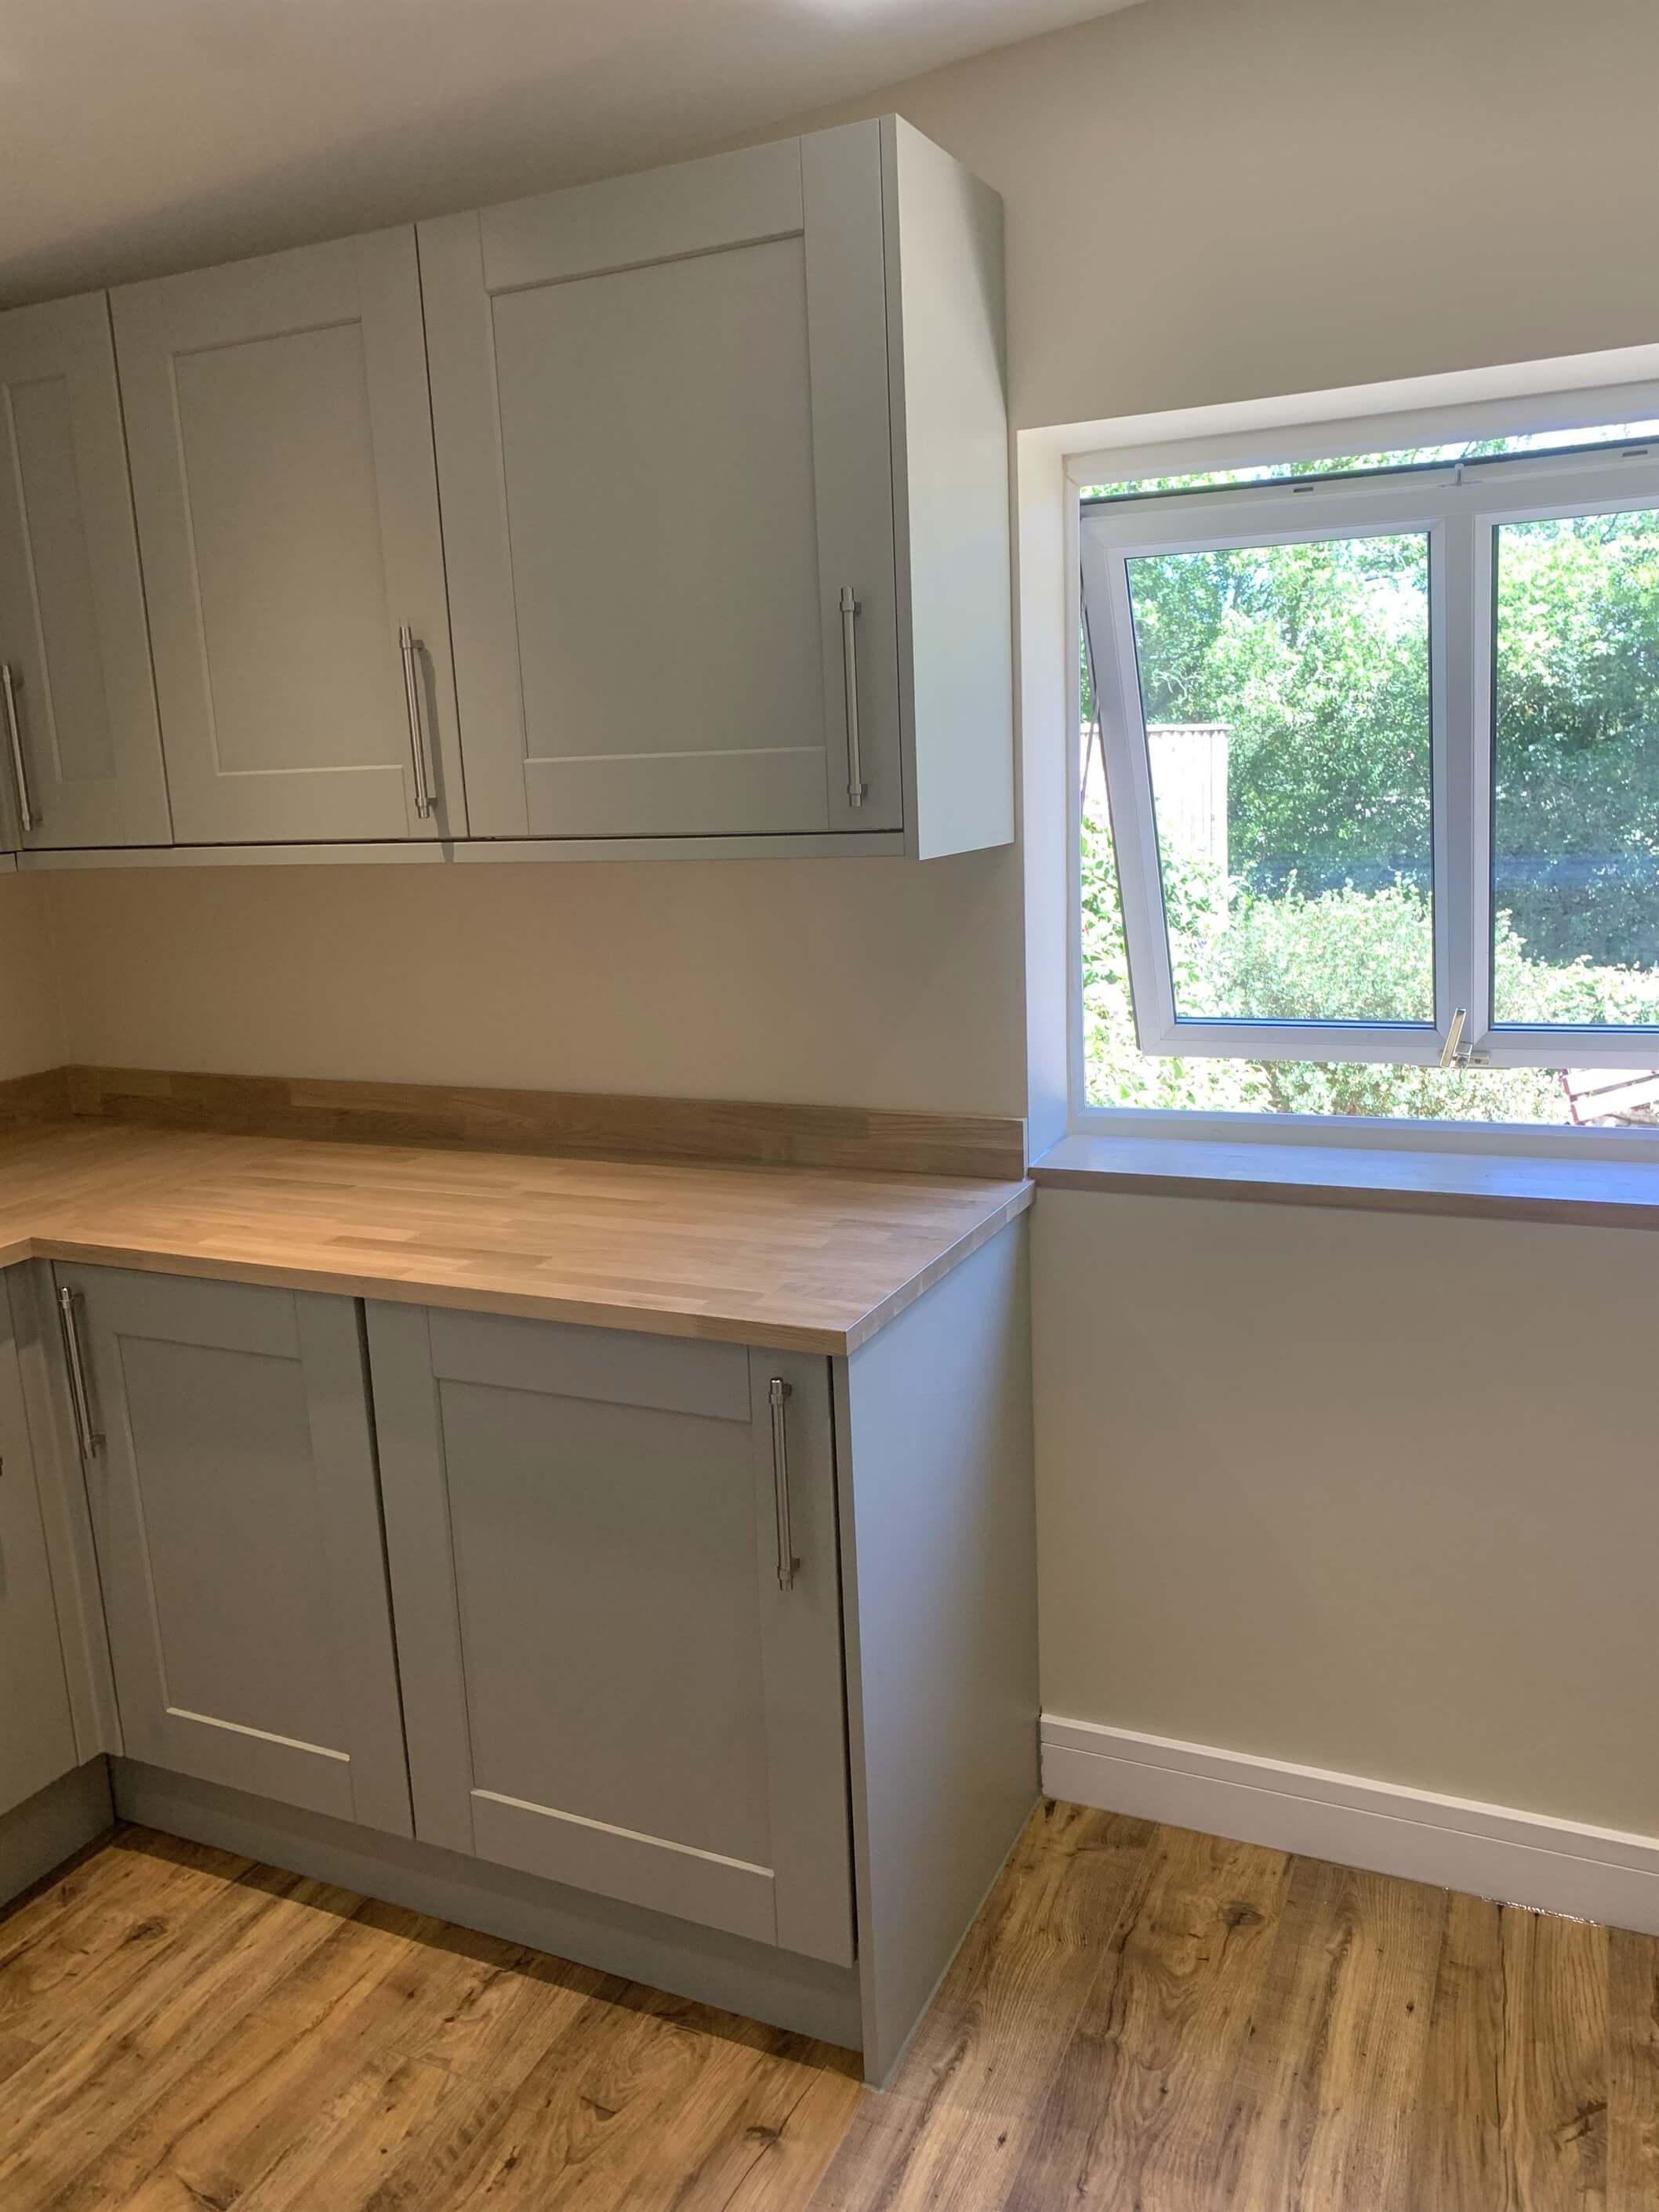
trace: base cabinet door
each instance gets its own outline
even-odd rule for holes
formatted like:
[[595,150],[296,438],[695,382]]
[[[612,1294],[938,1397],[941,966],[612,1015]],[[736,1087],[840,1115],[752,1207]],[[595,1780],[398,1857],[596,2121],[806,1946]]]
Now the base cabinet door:
[[102,292],[0,314],[0,779],[22,848],[167,844],[172,838],[107,301]]
[[450,1849],[838,1964],[853,1958],[848,1787],[828,1364],[823,1358],[372,1303],[369,1340],[417,1836]]
[[411,1829],[359,1311],[351,1299],[95,1267],[59,1267],[56,1274],[105,1598],[123,1735],[129,1755],[159,1766],[407,1837]]
[[4,1277],[0,1275],[0,1817],[75,1767],[79,1762]]

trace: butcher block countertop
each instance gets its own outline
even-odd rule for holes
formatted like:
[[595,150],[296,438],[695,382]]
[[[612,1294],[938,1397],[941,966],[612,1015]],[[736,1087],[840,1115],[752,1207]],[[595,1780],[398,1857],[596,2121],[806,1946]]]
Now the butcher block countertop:
[[167,1130],[80,1120],[33,1127],[0,1140],[0,1267],[32,1257],[76,1261],[837,1355],[852,1352],[1031,1203],[1030,1182],[785,1166],[637,1163]]

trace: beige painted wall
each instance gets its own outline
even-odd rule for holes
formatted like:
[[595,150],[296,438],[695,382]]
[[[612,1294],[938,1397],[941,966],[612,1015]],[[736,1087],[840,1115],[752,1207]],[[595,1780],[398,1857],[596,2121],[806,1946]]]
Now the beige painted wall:
[[50,878],[73,1056],[125,1064],[842,1103],[1021,1112],[1017,856],[1012,849],[913,866],[885,860],[219,869],[114,872]]
[[1653,1577],[1659,1548],[1652,1316],[1659,1297],[1659,1241],[1645,1233],[1047,1191],[1036,1208],[1035,1259],[1043,1701],[1050,1712],[1640,1832],[1659,1835],[1659,1763],[1651,1755],[1659,1685]]
[[1659,193],[1650,155],[1652,87],[1659,74],[1659,10],[1644,0],[1146,0],[1147,4],[956,65],[811,118],[830,120],[895,106],[995,185],[1006,200],[1011,381],[1016,428],[1030,428],[1648,343],[1659,335],[1659,309],[1645,279]]
[[59,1013],[47,927],[47,905],[40,882],[15,875],[0,875],[0,1081],[59,1064],[64,1056],[64,1035]]

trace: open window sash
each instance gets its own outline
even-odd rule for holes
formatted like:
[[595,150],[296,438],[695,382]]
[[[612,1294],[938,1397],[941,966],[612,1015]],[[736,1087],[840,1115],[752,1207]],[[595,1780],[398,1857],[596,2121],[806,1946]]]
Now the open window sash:
[[[1419,470],[1358,487],[1305,477],[1272,487],[1109,501],[1084,508],[1080,528],[1085,616],[1139,1042],[1146,1054],[1254,1060],[1552,1066],[1659,1066],[1659,1027],[1502,1024],[1494,1021],[1492,831],[1496,530],[1508,522],[1644,510],[1659,505],[1659,461],[1612,454],[1562,463],[1547,457],[1483,471],[1478,461]],[[1132,563],[1142,558],[1419,534],[1426,541],[1432,1005],[1419,1019],[1267,1018],[1180,1010],[1132,599]]]

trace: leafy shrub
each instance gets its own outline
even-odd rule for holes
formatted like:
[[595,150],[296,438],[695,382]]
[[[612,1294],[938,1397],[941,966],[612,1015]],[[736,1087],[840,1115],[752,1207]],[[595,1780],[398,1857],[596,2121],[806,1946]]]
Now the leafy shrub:
[[[1467,1068],[1343,1062],[1265,1062],[1144,1056],[1136,1043],[1112,838],[1103,816],[1086,813],[1082,846],[1084,1001],[1089,1098],[1091,1104],[1485,1121],[1565,1121],[1570,1117],[1559,1075],[1552,1070]],[[1427,896],[1405,882],[1364,892],[1351,886],[1308,896],[1295,888],[1265,897],[1237,880],[1228,887],[1199,867],[1170,866],[1165,882],[1178,1004],[1227,1006],[1264,1018],[1304,1019],[1339,1007],[1346,1018],[1420,1020],[1432,1000],[1431,934]],[[1498,1001],[1510,1021],[1659,1023],[1659,975],[1578,959],[1561,964],[1532,959],[1507,914],[1499,916],[1494,950]]]

